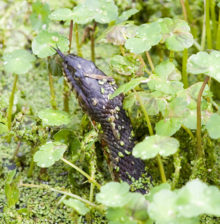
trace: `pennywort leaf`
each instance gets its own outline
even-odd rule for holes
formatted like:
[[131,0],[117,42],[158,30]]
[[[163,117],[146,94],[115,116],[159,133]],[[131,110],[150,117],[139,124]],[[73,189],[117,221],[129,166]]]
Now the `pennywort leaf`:
[[67,8],[60,8],[56,10],[51,13],[49,17],[52,20],[56,20],[60,21],[60,20],[64,21],[71,20],[73,17],[73,11]]
[[43,168],[52,166],[54,163],[62,158],[64,153],[68,146],[60,142],[47,142],[46,144],[42,145],[38,151],[34,154],[34,160],[37,164],[39,166]]
[[66,51],[68,50],[68,46],[69,42],[67,38],[55,32],[41,31],[34,39],[32,42],[32,47],[33,53],[37,55],[38,57],[43,58],[50,56],[56,53],[55,50],[52,49],[52,47],[59,47],[60,50],[65,52]]
[[63,200],[63,203],[68,206],[73,208],[75,210],[81,215],[84,215],[89,212],[89,208],[86,207],[85,204],[78,200],[70,198],[71,199],[65,200]]
[[138,158],[140,158],[143,160],[153,158],[158,154],[159,154],[162,156],[168,156],[173,154],[178,150],[179,146],[179,142],[174,138],[166,136],[162,136],[154,135],[155,136],[151,136],[147,137],[141,142],[136,145],[133,150],[133,155]]
[[220,138],[220,115],[216,113],[214,113],[214,115],[213,113],[207,123],[206,128],[210,137],[214,139],[216,139]]
[[69,123],[70,123],[70,118],[68,113],[63,111],[56,110],[50,109],[44,109],[38,113],[38,115],[45,125],[56,126],[65,125]]
[[4,63],[5,71],[9,73],[13,73],[18,74],[18,75],[27,73],[32,67],[32,63],[35,59],[35,57],[29,52],[25,50],[21,49],[20,50],[16,50],[12,52],[8,53],[5,53],[3,57]]

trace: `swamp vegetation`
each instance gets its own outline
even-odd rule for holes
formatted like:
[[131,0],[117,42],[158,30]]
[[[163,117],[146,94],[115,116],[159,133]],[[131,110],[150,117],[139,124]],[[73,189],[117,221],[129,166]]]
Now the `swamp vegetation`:
[[[60,223],[161,224],[220,224],[220,76],[220,0],[114,0],[49,0],[45,1],[1,0],[0,5],[0,183],[0,224]],[[132,155],[145,161],[148,177],[129,186],[126,182],[113,182],[101,141],[102,131],[99,124],[93,122],[82,110],[76,98],[63,76],[62,64],[53,47],[58,48],[66,54],[73,53],[92,61],[106,74],[114,78],[119,88],[108,98],[112,99],[120,94],[124,94],[123,105],[131,121],[136,142]],[[144,195],[131,191],[143,184],[148,185],[148,193]]]

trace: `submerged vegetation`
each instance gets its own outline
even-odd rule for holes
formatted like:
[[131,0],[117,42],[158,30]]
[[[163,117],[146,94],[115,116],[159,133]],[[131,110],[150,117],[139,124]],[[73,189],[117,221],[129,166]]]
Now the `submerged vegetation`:
[[[176,1],[162,0],[135,1],[129,0],[83,0],[13,1],[1,0],[0,5],[0,164],[0,223],[81,223],[140,224],[216,224],[220,222],[220,111],[220,0],[182,0]],[[135,182],[130,186],[124,182],[116,182],[112,181],[104,148],[101,140],[102,132],[99,124],[94,122],[82,111],[75,96],[64,78],[60,59],[53,48],[58,48],[66,54],[72,53],[92,61],[104,72],[115,79],[119,87],[109,98],[124,94],[123,106],[132,122],[134,135],[137,141],[132,153],[136,157],[145,161],[147,178]],[[148,193],[145,195],[132,191],[143,184],[148,186]]]

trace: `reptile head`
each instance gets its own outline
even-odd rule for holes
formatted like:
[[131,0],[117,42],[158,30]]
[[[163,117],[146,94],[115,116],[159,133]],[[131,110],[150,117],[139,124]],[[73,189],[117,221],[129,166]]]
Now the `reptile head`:
[[59,49],[55,49],[60,56],[63,60],[63,66],[66,77],[68,81],[75,91],[77,95],[80,104],[82,108],[90,114],[95,114],[98,112],[95,110],[99,109],[99,114],[101,108],[98,108],[99,104],[103,106],[107,103],[108,99],[108,95],[114,92],[113,86],[115,85],[109,84],[114,80],[106,76],[102,71],[97,68],[93,62],[82,58],[74,54],[64,55]]

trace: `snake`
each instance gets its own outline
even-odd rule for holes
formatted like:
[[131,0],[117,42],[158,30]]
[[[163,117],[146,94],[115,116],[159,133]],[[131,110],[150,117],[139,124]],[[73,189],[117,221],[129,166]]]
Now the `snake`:
[[[131,122],[123,108],[123,102],[124,96],[121,94],[111,99],[109,98],[117,88],[117,84],[113,78],[108,76],[102,71],[91,61],[85,59],[74,54],[70,54],[66,55],[62,53],[60,49],[56,48],[56,51],[62,59],[62,65],[65,77],[73,90],[74,89],[80,105],[84,112],[86,112],[93,122],[94,121],[100,123],[103,134],[102,135],[102,139],[105,143],[107,145],[111,169],[113,174],[114,180],[123,181],[127,182],[130,186],[135,180],[140,183],[142,177],[145,172],[145,162],[135,157],[132,154],[132,150],[135,145],[135,139],[132,128]],[[145,194],[147,192],[143,186],[138,189],[133,190]]]

